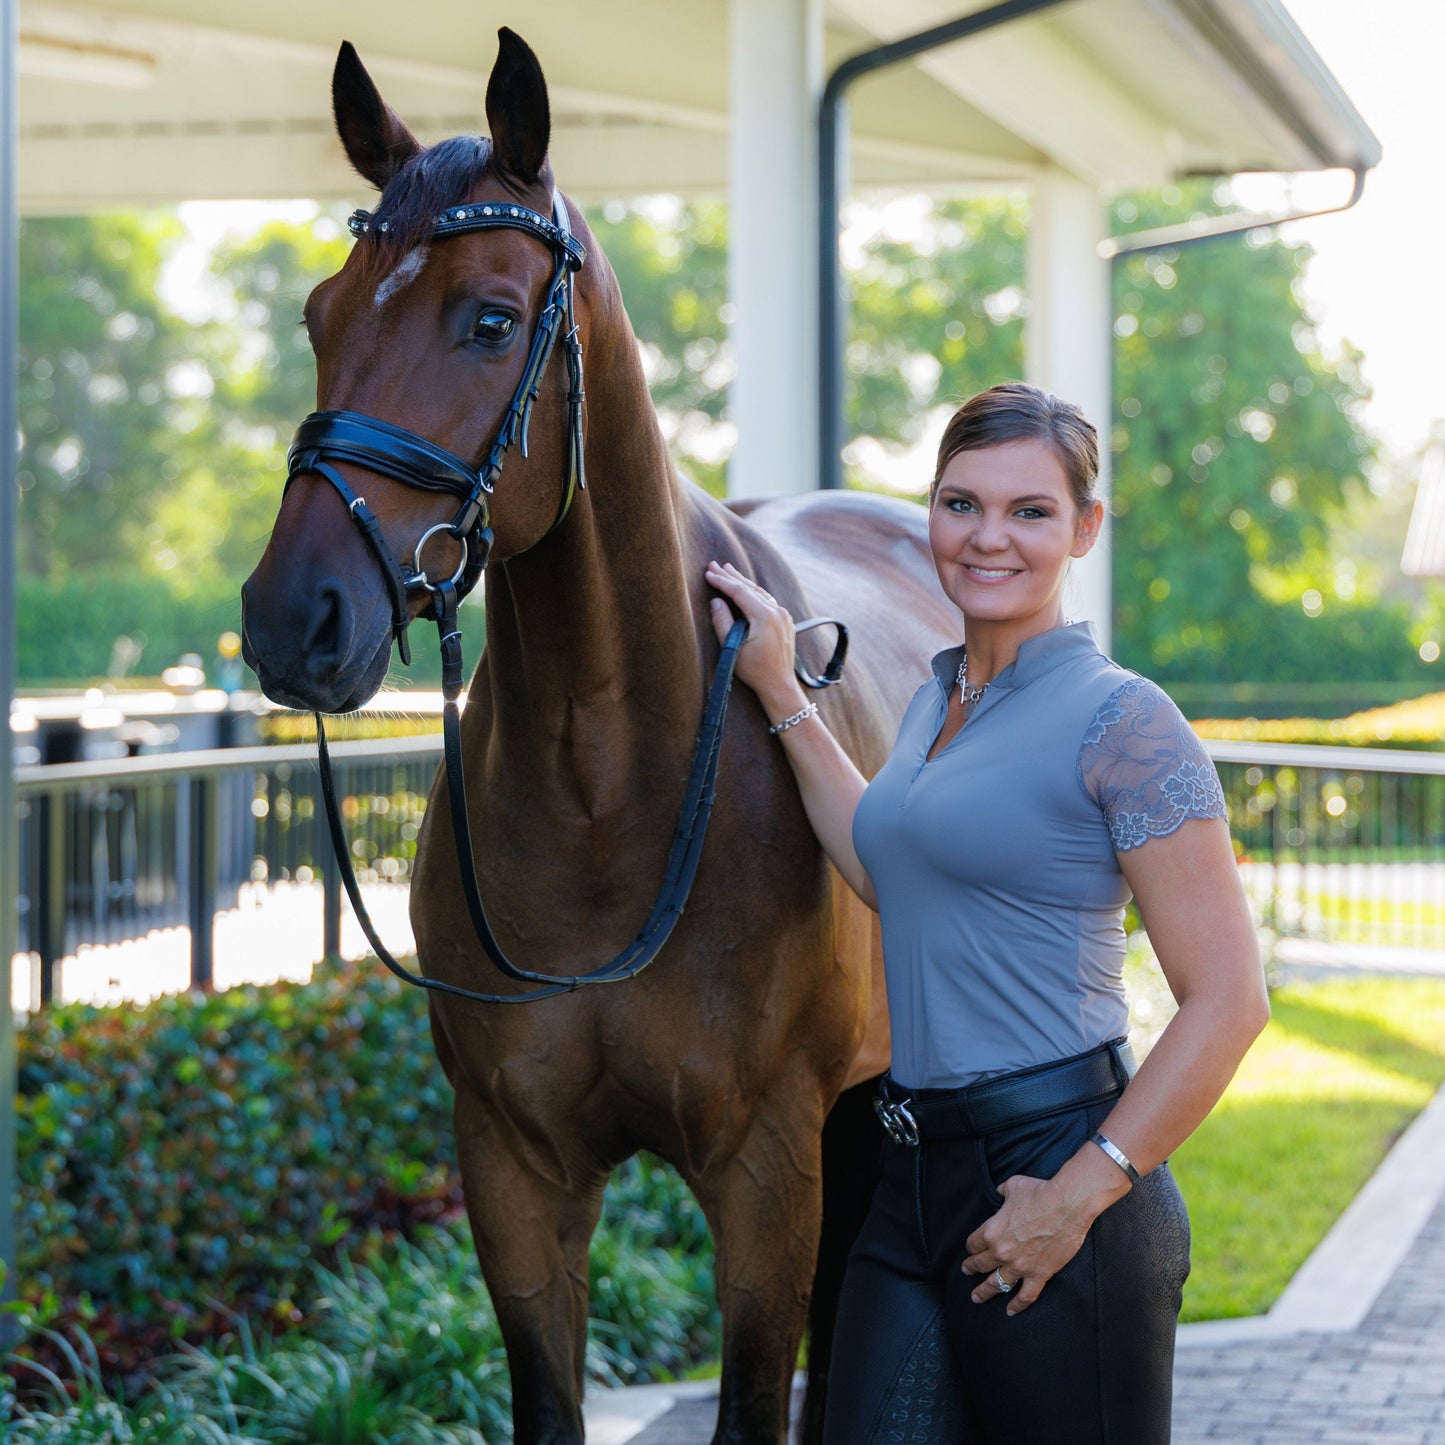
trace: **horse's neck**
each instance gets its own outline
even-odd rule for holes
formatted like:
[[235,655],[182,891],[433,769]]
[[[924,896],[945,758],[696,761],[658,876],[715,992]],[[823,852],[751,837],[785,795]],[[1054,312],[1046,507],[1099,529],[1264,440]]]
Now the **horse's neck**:
[[587,812],[611,811],[607,798],[613,788],[691,747],[699,719],[703,683],[693,603],[701,579],[691,578],[682,535],[690,502],[674,476],[629,330],[619,339],[588,348],[587,490],[561,528],[531,551],[510,559],[489,579],[487,664],[477,686],[485,686],[491,721],[490,751],[555,786],[576,791]]

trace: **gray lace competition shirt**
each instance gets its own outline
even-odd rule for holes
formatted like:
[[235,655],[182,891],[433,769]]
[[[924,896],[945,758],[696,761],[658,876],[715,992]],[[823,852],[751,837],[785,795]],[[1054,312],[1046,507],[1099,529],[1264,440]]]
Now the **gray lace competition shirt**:
[[1072,1056],[1127,1033],[1127,1007],[1120,978],[1125,946],[1121,914],[1131,895],[1115,855],[1175,831],[1186,819],[1225,816],[1225,801],[1212,761],[1172,701],[1156,686],[1101,654],[1088,622],[1058,628],[1024,642],[1016,660],[992,681],[959,734],[929,762],[927,754],[942,725],[963,650],[944,650],[907,710],[893,751],[860,800],[853,825],[854,846],[874,885],[881,918],[892,1031],[892,1076],[909,1088],[958,1087],[987,1076]]

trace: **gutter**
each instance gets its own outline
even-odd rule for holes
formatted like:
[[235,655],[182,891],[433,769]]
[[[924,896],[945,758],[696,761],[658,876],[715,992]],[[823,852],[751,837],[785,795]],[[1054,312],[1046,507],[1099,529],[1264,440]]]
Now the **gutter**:
[[1354,181],[1350,196],[1343,204],[1297,212],[1279,216],[1256,213],[1234,213],[1108,238],[1098,244],[1097,251],[1102,259],[1113,261],[1130,254],[1168,247],[1177,249],[1193,243],[1342,212],[1352,209],[1362,197],[1368,168],[1360,163],[1352,168]]

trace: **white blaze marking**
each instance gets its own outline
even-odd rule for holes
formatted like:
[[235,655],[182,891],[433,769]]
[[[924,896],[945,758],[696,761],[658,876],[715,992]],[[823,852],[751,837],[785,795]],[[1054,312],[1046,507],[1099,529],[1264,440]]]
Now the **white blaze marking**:
[[377,289],[374,304],[379,309],[397,292],[416,278],[425,263],[428,253],[427,247],[421,246],[415,248],[406,255],[392,273],[381,282]]

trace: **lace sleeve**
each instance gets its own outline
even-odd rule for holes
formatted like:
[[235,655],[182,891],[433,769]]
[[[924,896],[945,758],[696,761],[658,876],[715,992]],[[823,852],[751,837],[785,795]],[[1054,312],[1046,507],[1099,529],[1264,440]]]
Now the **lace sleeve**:
[[1170,835],[1187,819],[1226,816],[1226,804],[1216,770],[1204,747],[1170,698],[1154,683],[1136,677],[1120,686],[1102,705],[1086,733],[1078,762],[1081,783],[1099,806],[1107,822],[1116,853],[1128,851],[1154,838]]

